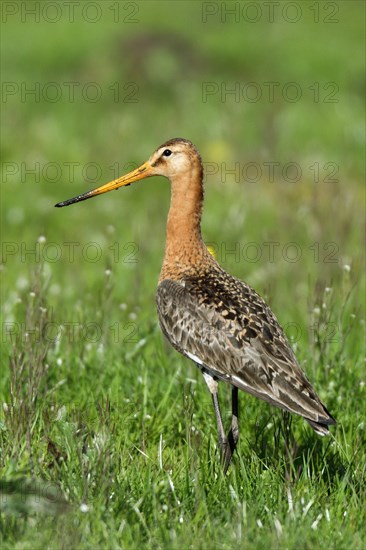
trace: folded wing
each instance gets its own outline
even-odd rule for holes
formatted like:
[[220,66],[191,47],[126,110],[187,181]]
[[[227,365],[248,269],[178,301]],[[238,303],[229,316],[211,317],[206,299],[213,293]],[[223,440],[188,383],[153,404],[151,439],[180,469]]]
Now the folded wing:
[[315,392],[299,365],[287,340],[275,316],[257,293],[244,283],[222,271],[218,270],[203,277],[190,277],[182,281],[165,280],[158,285],[157,302],[159,318],[163,332],[174,348],[197,363],[202,368],[212,375],[278,407],[303,416],[318,433],[325,435],[328,431],[327,425],[336,423]]

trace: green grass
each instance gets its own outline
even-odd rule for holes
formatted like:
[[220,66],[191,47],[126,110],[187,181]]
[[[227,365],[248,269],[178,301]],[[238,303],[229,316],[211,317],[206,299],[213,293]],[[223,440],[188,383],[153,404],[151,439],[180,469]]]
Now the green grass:
[[[2,104],[2,302],[0,457],[1,548],[66,548],[365,548],[366,488],[364,255],[360,229],[364,221],[363,55],[364,5],[360,2],[337,2],[339,23],[314,23],[309,9],[297,23],[289,24],[280,17],[273,23],[211,19],[202,24],[202,3],[138,3],[138,23],[114,23],[108,2],[102,2],[103,16],[97,24],[85,23],[77,11],[74,23],[22,22],[15,16],[2,26],[2,80],[21,85],[74,82],[82,86],[95,81],[103,92],[100,102],[87,102],[79,92],[73,102],[64,96],[56,102],[11,96]],[[239,445],[227,477],[220,471],[211,398],[197,368],[166,345],[157,324],[154,295],[164,248],[165,223],[169,202],[169,184],[159,177],[60,211],[52,205],[113,178],[116,161],[121,174],[146,159],[161,142],[175,136],[193,139],[207,164],[206,195],[203,232],[224,268],[251,284],[266,298],[284,327],[307,374],[338,423],[328,438],[318,438],[300,417],[290,417],[245,394],[240,394],[241,434]],[[232,87],[236,84],[278,82],[277,91],[292,81],[302,88],[302,100],[292,103],[277,95],[274,101],[222,101],[220,94],[201,100],[204,82]],[[315,102],[311,88],[318,81],[322,95],[328,82],[338,85],[337,103]],[[301,167],[301,179],[292,183],[282,178],[282,167],[291,161]],[[242,175],[251,162],[262,168],[262,177],[255,184]],[[230,390],[222,384],[221,398],[226,424],[229,420]],[[84,166],[92,161],[101,167],[97,182]],[[263,163],[280,162],[272,182]],[[113,83],[119,82],[122,100],[114,102]],[[127,103],[125,94],[137,89],[137,102]],[[65,163],[76,162],[73,180]],[[44,171],[55,162],[61,174]],[[39,162],[39,176],[26,171]],[[224,172],[233,168],[239,162],[239,176]],[[319,181],[314,177],[315,163],[319,163]],[[134,88],[122,89],[130,81]]]

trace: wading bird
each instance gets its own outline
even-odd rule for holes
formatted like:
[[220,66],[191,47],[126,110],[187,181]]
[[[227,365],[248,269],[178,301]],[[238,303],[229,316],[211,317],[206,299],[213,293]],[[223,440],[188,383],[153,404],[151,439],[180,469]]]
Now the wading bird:
[[[328,426],[336,422],[319,398],[300,367],[277,319],[263,300],[250,286],[225,272],[208,250],[201,237],[201,218],[203,202],[203,169],[201,157],[195,146],[188,140],[175,138],[161,145],[143,165],[126,175],[74,198],[58,203],[55,207],[63,207],[130,184],[137,181],[154,175],[167,177],[171,184],[171,203],[167,223],[166,248],[157,291],[157,310],[162,331],[174,348],[194,362],[202,372],[212,397],[217,424],[219,449],[224,472],[228,469],[239,436],[238,413],[238,388],[285,410],[302,416],[319,435],[329,434]],[[226,437],[218,399],[218,380],[228,382],[232,387],[232,414],[231,427]]]

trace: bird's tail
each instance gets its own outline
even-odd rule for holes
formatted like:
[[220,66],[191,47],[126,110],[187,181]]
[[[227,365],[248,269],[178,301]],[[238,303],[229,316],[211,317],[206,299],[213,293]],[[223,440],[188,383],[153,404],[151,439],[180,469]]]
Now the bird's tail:
[[334,425],[337,423],[336,421],[327,410],[324,406],[326,417],[322,420],[318,421],[311,420],[306,418],[307,421],[313,429],[318,435],[324,436],[329,434],[329,425]]

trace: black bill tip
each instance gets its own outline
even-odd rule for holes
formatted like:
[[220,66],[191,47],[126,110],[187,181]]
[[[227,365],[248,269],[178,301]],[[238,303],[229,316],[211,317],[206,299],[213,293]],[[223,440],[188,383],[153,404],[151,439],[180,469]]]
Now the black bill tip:
[[85,200],[92,197],[91,191],[85,193],[72,198],[64,201],[58,202],[60,203],[55,204],[55,207],[60,208],[75,203]]

